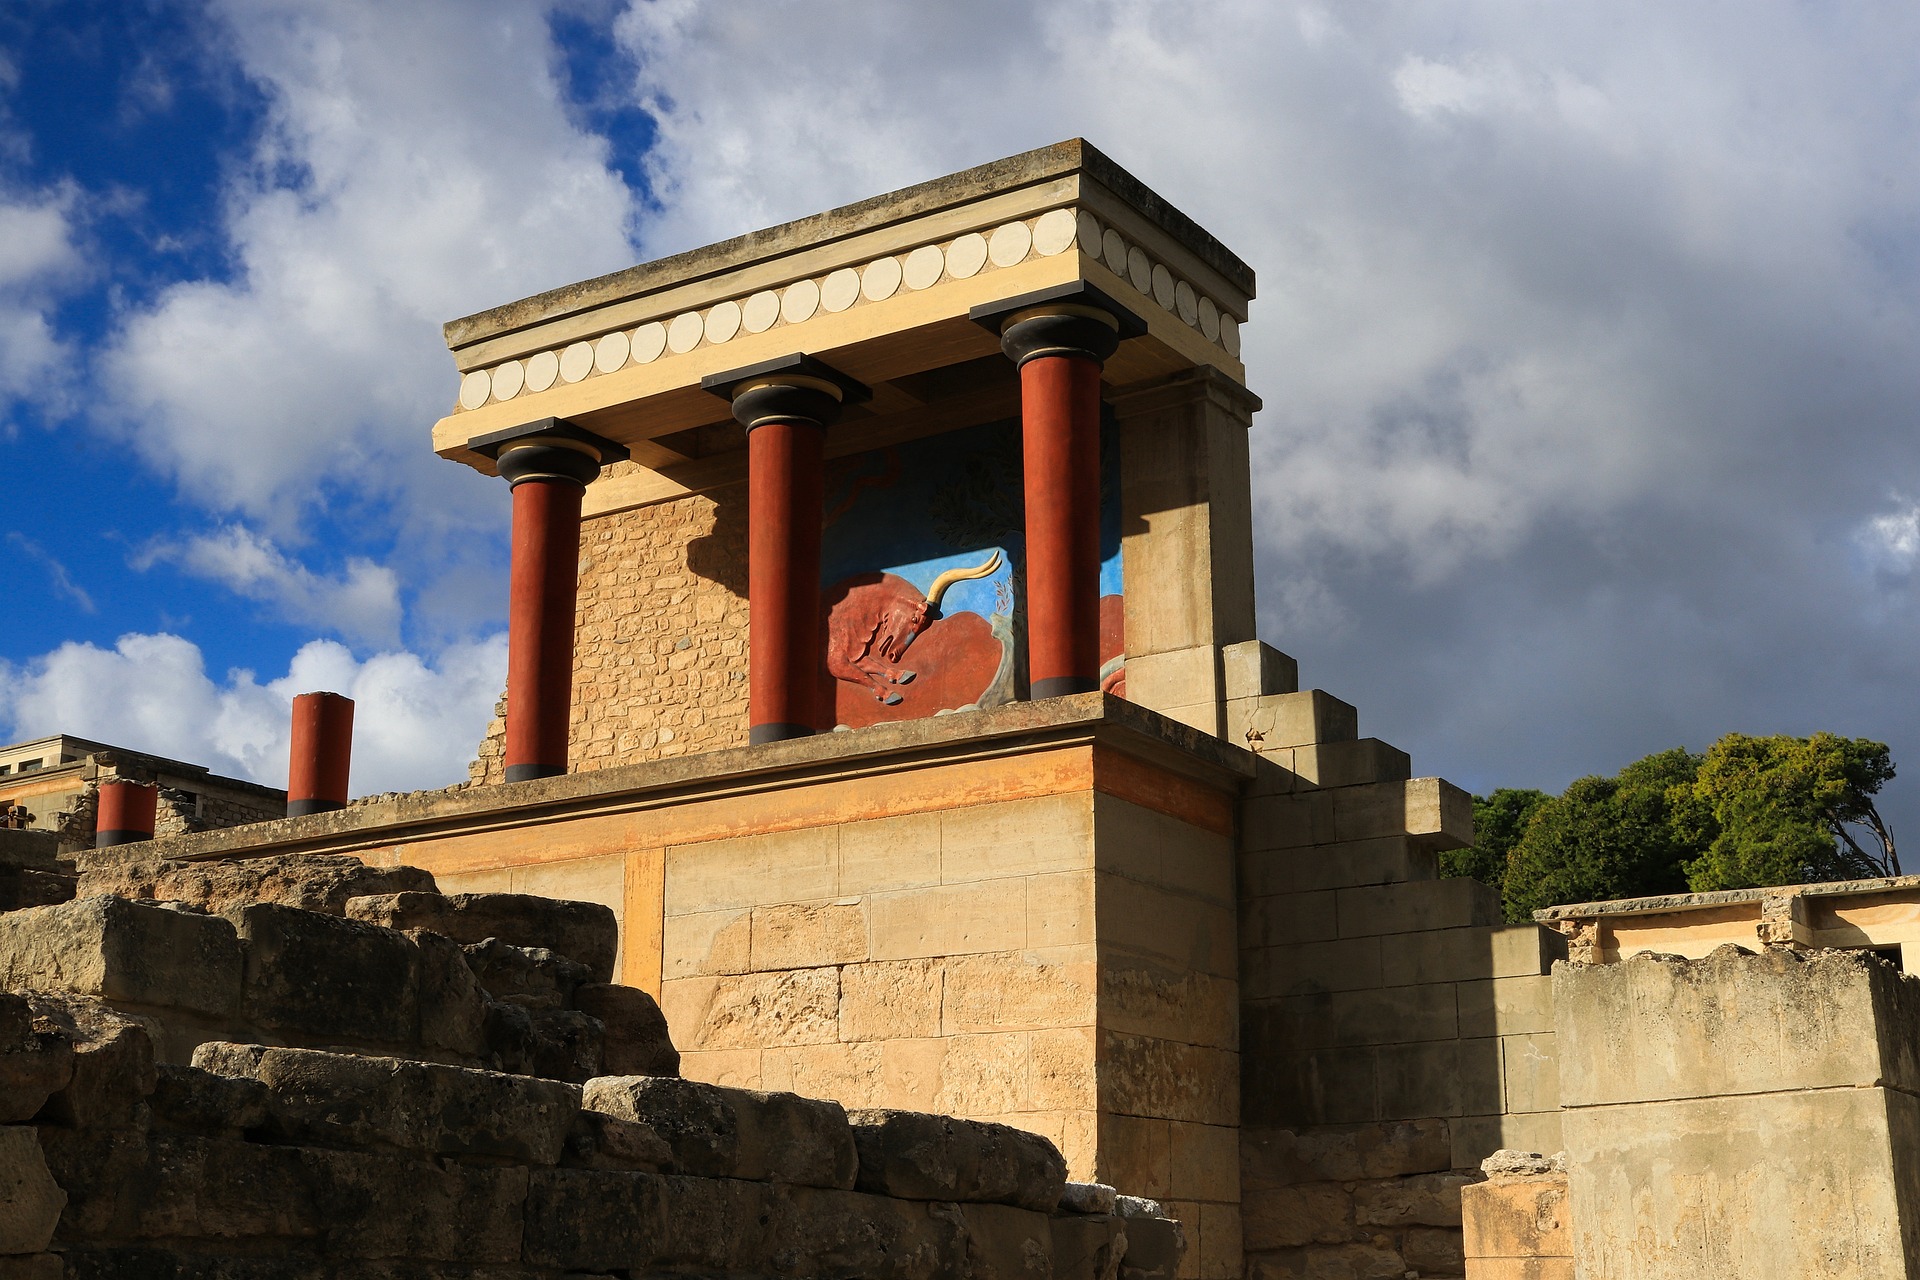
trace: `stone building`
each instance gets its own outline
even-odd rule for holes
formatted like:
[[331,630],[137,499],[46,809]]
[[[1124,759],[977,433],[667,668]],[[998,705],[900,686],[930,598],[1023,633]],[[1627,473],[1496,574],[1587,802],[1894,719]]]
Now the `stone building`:
[[[439,454],[509,482],[514,521],[508,690],[468,786],[128,847],[115,856],[196,862],[347,853],[374,868],[419,867],[447,895],[537,895],[603,905],[617,923],[612,981],[659,999],[687,1080],[1001,1124],[1047,1138],[1069,1177],[1156,1198],[1184,1227],[1183,1277],[1565,1277],[1576,1258],[1551,1231],[1500,1231],[1502,1207],[1550,1227],[1569,1201],[1590,1276],[1629,1276],[1630,1201],[1581,1208],[1631,1177],[1689,1179],[1704,1147],[1647,1148],[1658,1124],[1594,1129],[1599,1108],[1717,1097],[1718,1076],[1614,1096],[1608,1036],[1625,1015],[1607,992],[1637,965],[1567,967],[1568,937],[1548,924],[1503,925],[1494,889],[1437,875],[1437,853],[1471,841],[1471,798],[1361,730],[1354,705],[1300,683],[1297,663],[1256,635],[1248,445],[1260,405],[1239,356],[1255,273],[1215,238],[1091,146],[1076,140],[496,308],[445,326],[460,378],[456,407],[432,429]],[[1904,979],[1855,956],[1840,967],[1721,975],[1753,989],[1849,990],[1853,1009],[1905,1009]],[[1904,1165],[1890,1155],[1859,1166],[1867,1252],[1906,1229]],[[1779,1063],[1783,1088],[1877,1087],[1878,1068],[1816,1079]],[[1694,1223],[1754,1196],[1696,1178]],[[1881,1108],[1889,1153],[1907,1123],[1897,1098]],[[1462,1235],[1463,1188],[1493,1207]],[[1645,1016],[1631,1031],[1649,1045],[1677,1030]],[[1565,1150],[1568,1161],[1516,1161],[1498,1152]],[[1570,1094],[1560,1068],[1568,1044],[1582,1054]]]
[[101,783],[124,779],[157,786],[156,834],[166,836],[253,823],[286,816],[286,792],[245,780],[221,776],[202,766],[66,735],[53,735],[0,748],[0,811],[12,806],[25,810],[24,825],[40,831],[57,831],[69,848],[89,848],[93,845],[95,800]]

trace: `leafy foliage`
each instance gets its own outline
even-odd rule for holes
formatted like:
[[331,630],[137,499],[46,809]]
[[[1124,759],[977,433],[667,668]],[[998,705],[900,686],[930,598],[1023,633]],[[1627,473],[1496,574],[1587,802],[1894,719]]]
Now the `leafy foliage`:
[[1442,856],[1442,874],[1472,876],[1502,889],[1507,918],[1522,922],[1541,907],[1584,901],[1895,875],[1901,870],[1891,833],[1872,799],[1895,773],[1886,744],[1819,733],[1810,737],[1725,735],[1699,756],[1678,747],[1637,760],[1615,776],[1578,778],[1560,796],[1509,788],[1475,799],[1476,844]]

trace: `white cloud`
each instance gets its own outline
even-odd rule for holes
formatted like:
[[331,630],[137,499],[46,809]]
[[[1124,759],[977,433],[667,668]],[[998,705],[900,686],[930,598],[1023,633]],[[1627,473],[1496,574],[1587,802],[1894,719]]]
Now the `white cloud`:
[[86,614],[97,613],[97,606],[88,592],[75,581],[64,563],[38,543],[16,530],[7,533],[6,542],[22,555],[41,564],[45,569],[55,594],[70,601]]
[[200,649],[189,640],[165,634],[125,634],[112,649],[74,642],[12,668],[0,663],[0,719],[11,724],[13,740],[62,732],[208,766],[215,771],[282,788],[286,782],[292,697],[319,689],[341,693],[356,700],[351,785],[354,795],[442,786],[460,782],[485,730],[505,673],[505,636],[450,647],[429,660],[411,652],[386,652],[359,662],[339,643],[313,640],[294,654],[286,674],[262,684],[251,670],[231,670],[222,681],[208,676]]
[[475,505],[476,490],[430,453],[427,428],[452,406],[457,379],[438,332],[444,320],[629,263],[633,197],[608,166],[605,141],[573,127],[549,70],[553,60],[543,6],[533,0],[442,0],[397,6],[369,0],[216,0],[211,28],[266,98],[266,128],[225,191],[225,228],[235,269],[231,280],[188,280],[165,290],[151,306],[125,315],[103,366],[114,400],[104,416],[153,467],[210,509],[241,512],[285,526],[332,489],[352,497],[397,500],[387,516],[398,523],[496,523],[505,504]]
[[64,184],[44,190],[0,194],[0,412],[12,401],[27,399],[57,399],[70,377],[71,346],[54,331],[53,309],[65,291],[86,273],[78,245],[77,192]]
[[1901,499],[1896,509],[1869,518],[1855,531],[1855,540],[1875,566],[1899,572],[1910,572],[1920,557],[1920,504]]
[[285,554],[269,539],[241,525],[230,525],[180,541],[155,541],[133,558],[134,567],[143,571],[158,563],[170,563],[188,574],[218,583],[246,599],[268,604],[282,622],[326,628],[368,645],[393,645],[399,641],[402,608],[397,575],[389,568],[362,557],[349,557],[339,576],[321,576]]

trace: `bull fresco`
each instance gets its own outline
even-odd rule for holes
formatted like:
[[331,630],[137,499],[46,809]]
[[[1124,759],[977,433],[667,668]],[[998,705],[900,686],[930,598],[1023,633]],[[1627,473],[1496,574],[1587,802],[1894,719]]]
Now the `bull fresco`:
[[[823,729],[848,728],[1000,705],[1024,694],[1024,525],[1018,423],[989,424],[842,459],[829,470],[822,562],[825,667],[819,699]],[[1102,530],[1102,688],[1124,693],[1117,450],[1110,433],[1103,441]]]

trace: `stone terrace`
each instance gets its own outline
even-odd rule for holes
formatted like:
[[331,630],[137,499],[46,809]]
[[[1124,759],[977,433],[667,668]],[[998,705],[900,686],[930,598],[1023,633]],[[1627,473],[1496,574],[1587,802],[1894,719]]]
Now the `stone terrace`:
[[1170,1278],[1184,1249],[1181,1229],[1152,1203],[1065,1179],[1065,1162],[1048,1140],[1010,1127],[897,1110],[847,1111],[836,1103],[685,1081],[653,999],[609,982],[615,943],[611,913],[594,905],[498,894],[440,895],[425,872],[323,856],[191,865],[98,860],[78,875],[77,898],[0,913],[0,1040],[0,1277],[405,1277],[501,1280],[658,1276]]

